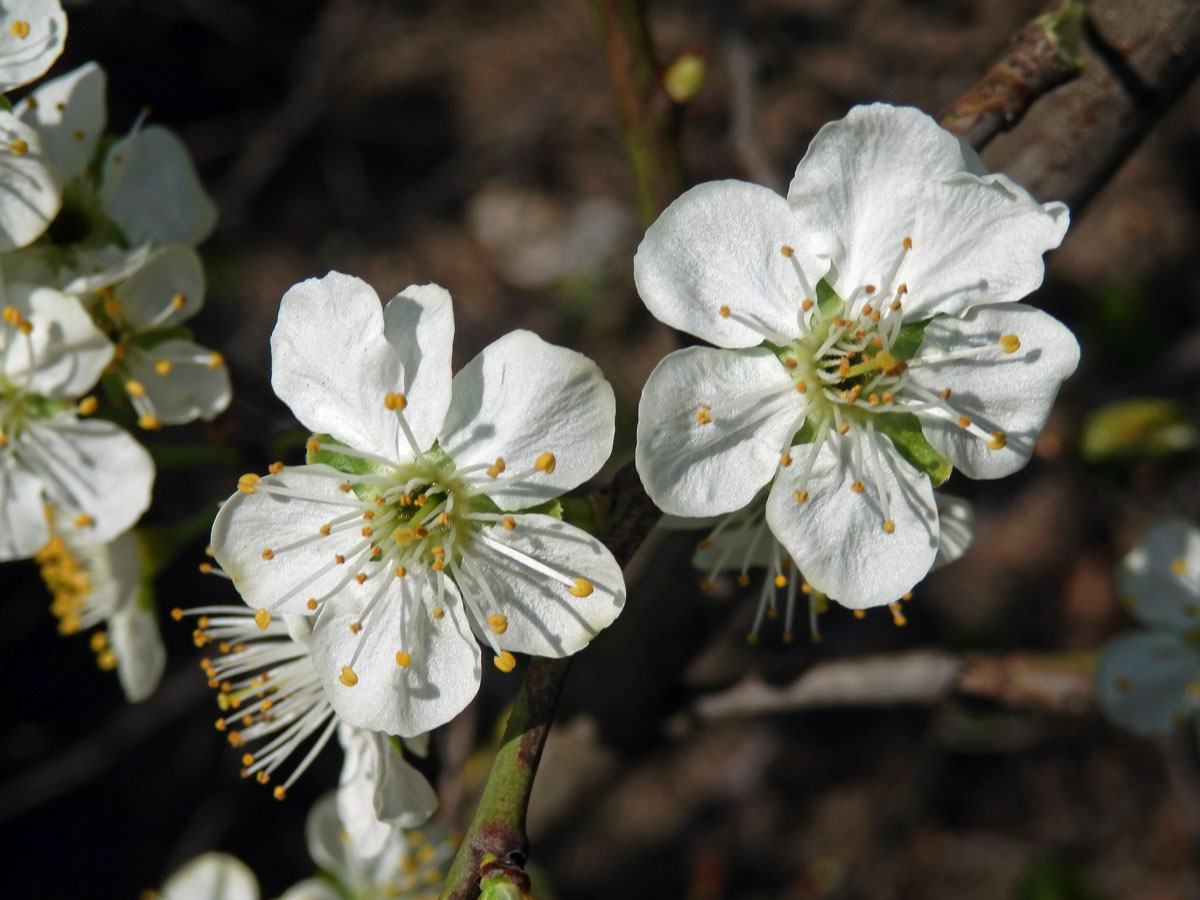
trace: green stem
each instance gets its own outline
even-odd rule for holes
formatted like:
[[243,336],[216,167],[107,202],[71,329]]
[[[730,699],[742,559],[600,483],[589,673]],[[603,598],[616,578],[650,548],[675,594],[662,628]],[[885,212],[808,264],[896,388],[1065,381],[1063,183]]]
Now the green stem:
[[677,139],[677,109],[663,89],[641,0],[590,0],[605,56],[606,65],[618,107],[626,149],[632,166],[642,222],[648,226],[683,189],[684,169]]

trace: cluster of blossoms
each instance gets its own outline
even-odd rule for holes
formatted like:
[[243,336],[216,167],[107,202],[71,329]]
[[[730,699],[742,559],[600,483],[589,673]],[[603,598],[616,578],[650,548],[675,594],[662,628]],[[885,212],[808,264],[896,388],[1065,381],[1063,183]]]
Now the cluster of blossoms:
[[1190,719],[1200,708],[1200,530],[1181,520],[1166,520],[1149,529],[1118,567],[1118,587],[1121,604],[1148,629],[1113,639],[1102,651],[1097,672],[1098,699],[1102,709],[1114,721],[1141,735],[1162,734]]
[[910,591],[940,557],[943,527],[934,490],[956,468],[971,478],[997,478],[1025,465],[1062,382],[1078,365],[1078,344],[1066,327],[1038,309],[1016,302],[1041,284],[1044,252],[1059,245],[1069,221],[1062,203],[1039,204],[1004,175],[988,174],[975,153],[919,111],[872,104],[820,129],[795,174],[786,199],[760,186],[733,181],[702,184],[678,198],[649,229],[634,259],[640,296],[658,319],[717,346],[687,348],[666,356],[647,380],[639,408],[637,466],[650,497],[667,513],[697,517],[729,514],[747,506],[766,488],[765,524],[813,589],[853,609],[890,604]]
[[[52,607],[65,634],[108,621],[108,631],[93,634],[92,643],[102,668],[117,668],[130,699],[144,698],[156,684],[164,662],[136,540],[129,532],[150,504],[155,468],[150,454],[118,421],[149,430],[217,415],[229,402],[229,379],[220,355],[193,343],[182,323],[203,304],[204,276],[193,247],[214,227],[215,208],[201,187],[183,144],[166,129],[136,123],[125,135],[106,135],[105,75],[91,63],[37,86],[0,117],[0,522],[0,562],[37,556],[55,599]],[[0,13],[0,90],[10,91],[42,76],[62,51],[67,23],[57,0],[24,0]]]

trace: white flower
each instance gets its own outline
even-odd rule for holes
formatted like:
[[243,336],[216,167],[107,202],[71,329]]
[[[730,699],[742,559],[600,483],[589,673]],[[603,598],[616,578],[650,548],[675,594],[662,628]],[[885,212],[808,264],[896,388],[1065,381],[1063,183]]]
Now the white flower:
[[[426,822],[437,808],[437,798],[430,784],[420,772],[405,760],[404,755],[386,735],[342,723],[337,731],[345,756],[336,796],[339,815],[357,851],[365,855],[378,853],[395,829],[413,828]],[[404,747],[412,753],[413,741],[405,740]]]
[[1164,733],[1200,710],[1200,531],[1185,521],[1172,519],[1152,526],[1121,563],[1118,572],[1118,587],[1122,604],[1149,629],[1110,640],[1100,656],[1097,675],[1098,697],[1102,709],[1112,720],[1142,735]]
[[245,476],[213,524],[212,549],[249,606],[282,613],[320,613],[313,635],[313,656],[337,714],[352,725],[409,737],[447,722],[473,698],[480,680],[480,652],[471,631],[492,646],[499,669],[512,670],[515,651],[555,657],[578,651],[618,615],[626,596],[619,566],[598,540],[553,516],[553,499],[593,475],[610,453],[614,426],[613,392],[591,360],[522,331],[511,332],[486,348],[451,380],[450,357],[453,323],[449,293],[436,285],[409,287],[381,309],[376,292],[356,278],[334,273],[293,286],[284,297],[272,339],[273,387],[305,426],[319,434],[309,442],[310,466],[274,467],[267,477]]
[[49,540],[50,532],[44,508],[51,505],[61,519],[85,531],[82,540],[103,544],[130,528],[149,505],[154,473],[153,461],[145,449],[126,432],[110,422],[78,418],[96,407],[94,397],[74,402],[94,385],[112,357],[113,348],[76,299],[51,289],[26,285],[8,287],[0,328],[0,561],[29,557]]
[[[106,123],[106,75],[96,63],[89,63],[45,83],[14,107],[17,118],[40,137],[46,155],[62,186],[62,210],[49,226],[46,251],[55,248],[89,252],[111,244],[198,244],[211,232],[216,220],[216,208],[201,186],[186,148],[174,134],[163,127],[135,125],[128,135],[112,142],[97,160],[97,153]],[[55,263],[81,263],[56,257]]]
[[908,591],[931,568],[940,542],[933,488],[955,466],[972,478],[996,478],[1025,465],[1061,382],[1076,368],[1079,347],[1071,333],[1049,315],[1015,302],[1041,283],[1043,252],[1058,245],[1068,225],[1065,205],[1040,204],[1002,175],[985,175],[975,154],[919,111],[878,105],[858,108],[820,130],[796,171],[787,200],[760,186],[731,181],[702,184],[677,199],[648,230],[635,258],[635,279],[646,306],[662,321],[726,349],[694,347],[669,354],[649,376],[639,408],[637,465],[650,497],[668,513],[702,517],[740,509],[771,481],[766,522],[814,587],[848,606],[867,607],[891,602]]
[[97,544],[81,539],[83,530],[65,522],[55,524],[53,510],[47,510],[53,531],[50,540],[33,556],[41,569],[42,578],[53,595],[51,611],[59,620],[59,631],[70,635],[103,623],[108,630],[92,632],[91,645],[101,669],[115,669],[128,701],[139,702],[150,696],[158,685],[165,667],[166,655],[155,616],[152,598],[147,589],[138,539],[134,531],[127,531],[110,542]]
[[223,853],[208,852],[190,861],[169,876],[156,900],[259,900],[260,895],[257,880],[249,868],[237,858]]
[[53,64],[62,52],[67,32],[67,20],[58,0],[7,0],[0,12],[0,93],[5,93],[40,78]]
[[[444,827],[433,823],[420,830],[403,831],[392,829],[379,849],[365,852],[352,838],[354,824],[339,816],[340,805],[334,796],[326,795],[315,804],[307,819],[306,834],[310,853],[314,861],[332,880],[308,879],[290,888],[279,900],[342,900],[346,895],[361,900],[436,900],[459,843]],[[334,884],[341,886],[346,893],[339,892]]]
[[[750,584],[750,568],[766,568],[752,627],[747,636],[748,643],[756,643],[764,618],[777,618],[782,607],[784,614],[782,641],[790,644],[795,638],[794,624],[797,596],[808,598],[810,635],[815,642],[820,640],[817,618],[827,605],[825,595],[811,586],[786,550],[771,532],[766,519],[766,495],[764,490],[747,507],[719,518],[706,536],[698,542],[692,564],[705,574],[700,583],[701,590],[709,590],[719,572],[737,572],[736,581],[743,588]],[[936,569],[955,561],[965,553],[973,538],[974,514],[968,501],[939,492],[934,492],[940,524],[938,553],[932,568]],[[898,604],[894,603],[891,610],[898,626],[906,623]],[[687,519],[677,519],[675,525],[686,528]],[[779,602],[779,591],[786,589],[784,604]],[[855,616],[862,618],[863,608],[854,608]]]

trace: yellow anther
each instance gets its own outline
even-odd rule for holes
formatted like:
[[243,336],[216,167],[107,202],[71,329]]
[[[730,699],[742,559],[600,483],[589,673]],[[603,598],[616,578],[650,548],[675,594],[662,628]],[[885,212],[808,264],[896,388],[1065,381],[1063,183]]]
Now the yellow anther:
[[883,524],[884,531],[889,534],[895,533],[895,522],[891,519],[886,519]]
[[793,461],[792,456],[788,453],[783,453],[780,458],[779,465],[783,467],[787,467],[791,465]]
[[268,469],[271,474],[277,474],[283,471],[285,467],[283,461],[274,461],[268,467]]
[[1020,348],[1020,341],[1017,335],[1013,334],[1008,334],[999,338],[998,342],[1005,354],[1010,354],[1016,351]]
[[97,653],[108,647],[108,637],[106,632],[98,631],[91,636],[89,643],[92,651]]
[[911,237],[905,237],[902,242],[903,248],[907,250],[912,248],[913,245]]
[[181,621],[183,616],[183,612],[181,608],[176,607],[172,609],[170,613],[171,617],[174,621]]
[[747,634],[745,639],[747,644],[752,646],[757,644],[758,640],[758,635],[752,632]]
[[497,457],[494,463],[486,471],[490,478],[495,478],[505,471],[506,465],[504,459],[501,457]]
[[318,440],[314,437],[310,437],[306,443],[306,451],[311,454],[316,454],[320,452],[321,446]]
[[445,613],[444,608],[440,607],[436,607],[432,613],[432,617],[436,620],[440,620],[444,617]]
[[850,487],[850,490],[855,493],[862,493],[865,489],[864,484],[859,480],[855,480]]
[[871,361],[876,369],[882,372],[885,372],[896,367],[896,361],[893,355],[886,351],[882,351],[873,357]]
[[19,39],[23,39],[27,38],[30,32],[30,26],[29,22],[22,20],[13,21],[10,31],[11,34]]
[[849,429],[849,424],[844,422],[836,428],[838,434],[844,435],[848,433]]
[[865,293],[869,295],[874,293],[876,289],[875,285],[869,284],[865,286]]
[[962,416],[958,419],[957,424],[960,429],[964,429],[968,428],[971,424],[971,419],[966,416]]
[[402,651],[398,651],[395,656],[396,663],[400,666],[406,668],[411,664],[411,656],[408,652]]
[[731,314],[731,310],[729,306],[723,304],[719,309],[719,315],[723,318],[729,318]]
[[400,546],[407,546],[413,543],[416,539],[416,534],[413,529],[406,527],[400,527],[395,530],[392,535],[393,540]]
[[707,592],[711,590],[712,586],[711,582],[707,580],[702,580],[698,582],[698,586],[699,590],[703,592]]
[[442,511],[437,518],[438,524],[442,526],[446,526],[450,524],[450,517],[448,513]]
[[594,589],[590,581],[583,578],[575,578],[573,587],[569,589],[569,593],[574,596],[582,598],[591,595]]
[[405,394],[389,392],[385,394],[384,403],[386,408],[393,411],[400,412],[406,408],[407,404],[407,399]]
[[797,369],[798,363],[796,359],[789,357],[783,361],[784,369],[792,370]]
[[329,536],[331,533],[332,527],[331,523],[325,523],[320,526],[319,531],[320,536]]
[[254,765],[254,759],[253,755],[249,753],[245,753],[242,758],[243,765],[248,767]]
[[865,619],[866,615],[866,611],[862,609],[856,609],[852,611],[855,618],[860,620]]
[[444,570],[445,564],[443,560],[435,560],[431,565],[431,569],[434,571],[440,572]]
[[171,299],[171,306],[177,310],[182,310],[185,306],[187,301],[185,293],[180,292],[174,295]]
[[487,620],[489,627],[497,634],[503,634],[507,631],[508,620],[503,614],[492,614]]
[[145,396],[146,390],[142,383],[134,379],[130,379],[125,384],[125,389],[130,396],[139,398]]
[[711,424],[713,420],[708,407],[702,405],[695,415],[695,420],[701,425]]
[[145,413],[140,415],[137,421],[138,426],[143,430],[152,431],[160,430],[162,426],[161,422],[157,417],[150,413]]
[[19,311],[14,307],[9,305],[4,307],[2,315],[3,321],[10,326],[16,326],[21,320]]
[[110,318],[114,318],[123,310],[123,305],[120,300],[114,298],[110,298],[105,300],[102,307],[105,314]]
[[788,245],[782,245],[780,249],[781,254],[785,257],[792,257],[794,253],[794,249]]
[[876,394],[872,393],[868,395],[868,402],[872,405],[877,405],[880,401],[880,397]]
[[282,785],[277,785],[273,790],[273,795],[275,799],[282,801],[286,796],[286,791]]
[[28,152],[29,147],[27,142],[21,139],[15,139],[10,144],[10,151],[12,155],[19,158],[25,156]]
[[811,310],[814,305],[813,299],[805,298],[801,303],[802,310],[807,311]]
[[556,458],[553,453],[548,452],[544,452],[538,456],[534,464],[536,469],[547,474],[551,474],[555,471],[556,465]]
[[262,559],[267,560],[272,560],[274,556],[273,550],[270,548],[265,548],[261,554]]
[[783,643],[788,644],[793,643],[795,639],[795,635],[791,632],[784,632],[781,637]]
[[506,515],[502,520],[502,526],[507,530],[514,530],[516,526],[516,521],[514,517],[510,515]]
[[1004,431],[995,431],[991,433],[990,438],[987,442],[987,447],[994,450],[1003,449],[1007,443],[1007,437]]
[[97,664],[100,669],[106,671],[110,671],[116,667],[117,660],[115,655],[112,650],[106,649],[97,655]]
[[345,563],[345,556],[341,554],[334,554],[334,561],[337,565],[341,565]]
[[737,576],[736,581],[739,586],[744,587],[748,586],[750,582],[750,578],[748,574],[742,573]]
[[73,524],[77,527],[82,528],[87,527],[94,524],[94,518],[84,512],[80,512],[73,520]]
[[253,494],[261,479],[257,474],[251,473],[245,473],[238,479],[237,488],[241,493]]
[[421,526],[417,526],[414,530],[414,534],[417,539],[421,539],[427,536],[429,532],[425,528]]
[[224,364],[224,357],[219,351],[211,351],[208,360],[206,364],[208,368],[215,369]]
[[881,401],[885,404],[891,404],[894,400],[894,394],[891,392],[884,392],[881,396]]
[[508,651],[501,651],[501,653],[493,658],[493,662],[496,668],[502,672],[509,673],[515,668],[516,662],[515,657]]
[[808,501],[809,495],[806,490],[797,490],[793,492],[795,500],[799,503],[804,503]]
[[369,538],[373,535],[373,529],[369,526],[364,526],[361,530],[361,536]]
[[349,630],[352,635],[357,635],[363,630],[363,626],[361,622],[354,622],[349,624]]
[[350,493],[353,489],[353,483],[347,482],[339,485],[339,490],[344,493]]
[[394,571],[395,577],[405,577],[407,574],[407,568],[404,566],[398,566]]
[[774,583],[777,588],[782,588],[788,585],[788,578],[784,575],[781,574],[774,577]]
[[338,680],[344,685],[348,687],[354,687],[358,682],[358,677],[350,666],[343,666]]
[[798,393],[805,393],[807,390],[807,384],[802,380],[798,380],[795,385],[795,388]]
[[1170,564],[1170,569],[1172,573],[1178,576],[1181,576],[1187,572],[1188,567],[1187,560],[1183,557],[1176,557]]
[[315,611],[318,606],[318,602],[316,598],[309,598],[306,602],[306,607],[311,611]]

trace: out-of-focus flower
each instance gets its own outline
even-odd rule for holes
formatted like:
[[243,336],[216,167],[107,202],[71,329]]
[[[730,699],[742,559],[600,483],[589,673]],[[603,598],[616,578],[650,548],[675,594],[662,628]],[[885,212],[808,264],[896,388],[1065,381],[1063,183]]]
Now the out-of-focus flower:
[[620,567],[599,540],[557,518],[554,498],[593,475],[610,453],[614,427],[614,394],[593,362],[575,352],[547,344],[529,332],[514,331],[487,347],[451,380],[450,357],[453,323],[449,293],[436,285],[409,287],[381,309],[376,292],[358,279],[334,273],[296,285],[285,294],[272,340],[272,387],[316,436],[309,443],[309,466],[273,466],[271,475],[245,475],[214,523],[211,546],[248,605],[277,613],[319,613],[313,636],[313,659],[336,711],[349,724],[408,738],[448,721],[473,698],[480,680],[480,653],[472,632],[492,647],[497,667],[510,672],[516,651],[560,658],[582,648],[621,611],[625,594]]
[[175,871],[163,885],[161,892],[148,892],[143,895],[158,900],[259,900],[260,895],[258,883],[252,871],[237,858],[224,853],[210,852],[197,857]]
[[639,409],[637,465],[649,495],[666,513],[707,517],[743,508],[767,484],[766,522],[814,588],[845,604],[863,608],[893,602],[924,576],[937,558],[939,525],[933,491],[955,466],[972,478],[996,478],[1025,465],[1061,383],[1078,365],[1078,345],[1069,331],[1050,316],[1016,301],[1037,287],[1043,278],[1042,252],[1059,245],[1068,224],[1067,208],[1060,203],[1040,204],[1003,175],[987,175],[976,155],[920,111],[878,105],[859,107],[817,133],[784,199],[764,187],[733,181],[702,184],[682,195],[650,226],[634,260],[639,293],[656,318],[723,348],[689,348],[668,355],[648,378]]
[[1184,520],[1170,519],[1153,526],[1122,561],[1117,572],[1121,602],[1147,630],[1117,637],[1106,645],[1101,654],[1097,674],[1098,697],[1102,709],[1112,720],[1140,734],[1162,734],[1200,710],[1200,531]]

